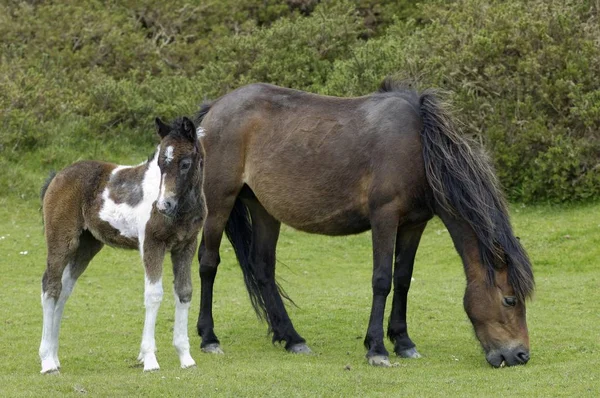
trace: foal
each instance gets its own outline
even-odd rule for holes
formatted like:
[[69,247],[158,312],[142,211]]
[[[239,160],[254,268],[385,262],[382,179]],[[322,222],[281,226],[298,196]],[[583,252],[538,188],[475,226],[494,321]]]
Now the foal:
[[197,236],[206,214],[205,200],[202,188],[204,151],[198,140],[195,125],[185,117],[168,125],[156,118],[157,131],[161,139],[160,145],[148,161],[136,166],[123,166],[97,161],[82,161],[69,166],[50,179],[42,190],[43,214],[47,247],[47,267],[42,280],[43,331],[39,353],[41,360],[41,373],[57,372],[60,367],[58,356],[58,338],[64,306],[78,278],[84,271],[91,260],[105,244],[120,248],[140,250],[145,270],[145,305],[146,311],[142,341],[138,360],[144,364],[144,371],[158,370],[159,366],[155,354],[155,324],[159,307],[163,296],[162,277],[162,265],[166,251],[170,250],[173,266],[175,302],[175,320],[173,340],[182,368],[194,366],[195,362],[191,356],[187,328],[188,313],[192,294],[190,269],[197,242]]

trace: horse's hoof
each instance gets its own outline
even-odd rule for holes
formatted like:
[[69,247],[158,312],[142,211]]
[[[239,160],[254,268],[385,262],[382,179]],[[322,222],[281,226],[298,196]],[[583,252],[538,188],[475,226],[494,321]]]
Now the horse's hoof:
[[379,355],[375,355],[377,356],[369,357],[368,359],[368,363],[373,366],[382,367],[391,367],[391,364],[387,356]]
[[58,374],[59,372],[59,367],[54,360],[50,360],[49,359],[45,360],[42,360],[42,368],[40,372],[42,374]]
[[397,353],[398,356],[404,358],[422,358],[421,354],[417,351],[415,347],[413,347],[408,349],[402,350],[398,352]]
[[180,359],[181,368],[184,369],[185,369],[197,366],[194,360],[190,355],[186,355]]
[[304,343],[299,343],[291,346],[288,350],[288,352],[296,354],[312,354],[312,352],[310,348]]
[[213,344],[209,344],[204,347],[201,348],[202,352],[214,354],[224,354],[223,350],[221,349],[219,344],[217,343],[211,343]]
[[42,374],[47,375],[59,375],[60,373],[59,369],[58,368],[54,368],[52,369],[43,369],[39,372]]

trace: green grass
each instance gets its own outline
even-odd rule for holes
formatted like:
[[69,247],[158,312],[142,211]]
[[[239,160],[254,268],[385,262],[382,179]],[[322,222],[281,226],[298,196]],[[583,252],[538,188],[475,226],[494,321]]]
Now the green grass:
[[[271,344],[264,325],[253,314],[231,248],[224,244],[215,290],[215,328],[226,354],[222,356],[201,354],[194,322],[199,300],[199,279],[194,272],[195,292],[189,329],[196,368],[181,370],[172,345],[173,297],[166,293],[159,315],[156,334],[161,371],[145,374],[135,366],[143,322],[143,272],[137,253],[106,248],[97,256],[78,283],[66,307],[60,344],[61,374],[57,376],[40,376],[37,352],[41,335],[40,281],[45,264],[45,246],[37,203],[0,198],[0,396],[55,396],[88,394],[94,396],[380,396],[597,396],[600,392],[600,268],[600,204],[571,207],[513,207],[513,224],[534,263],[537,285],[536,295],[527,308],[533,359],[524,367],[494,369],[487,365],[462,307],[463,271],[447,232],[437,219],[430,223],[422,240],[409,299],[409,330],[424,358],[417,360],[391,359],[399,365],[388,369],[368,367],[362,342],[370,313],[370,234],[336,238],[308,235],[284,227],[280,241],[278,273],[281,282],[300,308],[289,307],[295,326],[306,339],[316,355],[297,356],[286,353],[281,346]],[[165,269],[165,292],[169,294],[173,271]]]

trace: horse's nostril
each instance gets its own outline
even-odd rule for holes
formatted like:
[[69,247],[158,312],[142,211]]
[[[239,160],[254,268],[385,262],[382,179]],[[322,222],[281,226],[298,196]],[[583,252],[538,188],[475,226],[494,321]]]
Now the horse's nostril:
[[518,353],[517,352],[517,357],[520,362],[524,364],[528,362],[530,358],[530,356],[528,352],[526,351],[522,351]]

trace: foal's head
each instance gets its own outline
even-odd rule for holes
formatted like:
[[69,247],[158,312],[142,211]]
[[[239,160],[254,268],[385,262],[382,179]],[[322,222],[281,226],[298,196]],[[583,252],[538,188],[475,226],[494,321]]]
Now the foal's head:
[[[203,149],[198,140],[196,129],[193,122],[184,117],[175,121],[170,125],[163,123],[159,118],[155,119],[158,134],[161,138],[158,156],[158,164],[161,174],[161,184],[159,196],[156,205],[157,210],[164,215],[171,217],[175,215],[184,200],[200,200],[203,175],[202,171],[204,154]],[[198,197],[187,197],[189,193]]]

